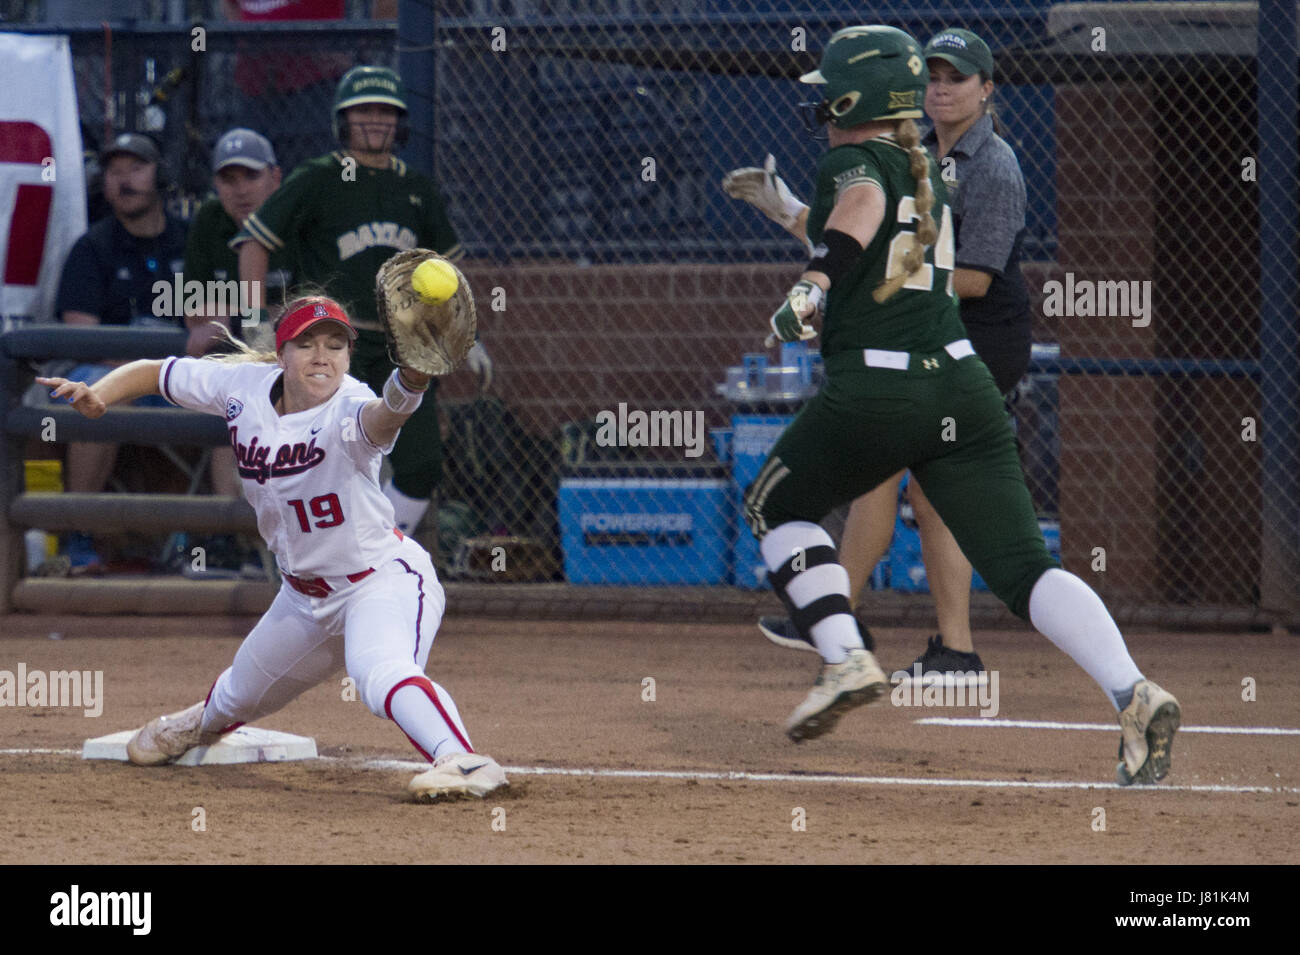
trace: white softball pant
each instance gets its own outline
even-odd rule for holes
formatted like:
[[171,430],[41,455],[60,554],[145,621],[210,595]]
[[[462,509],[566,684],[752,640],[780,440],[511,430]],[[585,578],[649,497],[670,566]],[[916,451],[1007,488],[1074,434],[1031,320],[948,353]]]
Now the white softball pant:
[[[250,723],[273,713],[345,666],[367,708],[377,716],[396,719],[390,708],[393,693],[404,685],[421,685],[465,750],[473,749],[450,694],[424,676],[425,665],[445,608],[445,595],[427,551],[407,537],[398,556],[362,580],[321,597],[308,597],[284,582],[273,603],[239,647],[232,665],[219,676],[210,693],[203,720],[204,730],[221,729],[233,723]],[[413,741],[424,734],[402,725]]]

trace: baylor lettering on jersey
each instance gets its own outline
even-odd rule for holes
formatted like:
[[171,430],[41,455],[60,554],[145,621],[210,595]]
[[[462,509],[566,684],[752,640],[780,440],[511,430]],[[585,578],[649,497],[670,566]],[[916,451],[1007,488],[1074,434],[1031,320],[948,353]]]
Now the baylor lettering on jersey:
[[393,222],[372,222],[345,233],[337,238],[339,260],[345,260],[360,252],[375,246],[382,246],[402,251],[417,247],[418,243],[414,232],[410,229]]
[[374,277],[382,263],[398,252],[425,245],[455,259],[460,247],[438,191],[431,180],[394,157],[387,168],[356,167],[355,179],[343,177],[345,156],[337,151],[300,164],[258,211],[248,218],[232,244],[251,237],[272,251],[287,247],[299,266],[298,278],[322,286],[325,293],[342,303],[360,329],[380,331],[374,296]]

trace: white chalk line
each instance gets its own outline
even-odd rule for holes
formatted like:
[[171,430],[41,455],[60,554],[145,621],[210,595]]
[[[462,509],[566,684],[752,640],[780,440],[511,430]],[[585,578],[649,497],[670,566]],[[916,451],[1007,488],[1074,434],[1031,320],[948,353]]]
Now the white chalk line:
[[[1039,729],[1118,732],[1117,724],[1068,723],[1061,722],[976,718],[930,717],[913,721],[919,725],[964,727]],[[1214,726],[1182,726],[1177,732],[1184,733],[1247,735],[1300,736],[1300,728]]]
[[[505,766],[507,774],[618,779],[645,779],[802,783],[836,783],[860,785],[1051,790],[1108,790],[1252,794],[1300,793],[1300,787],[1241,786],[1217,784],[1195,785],[1120,786],[1112,782],[1060,781],[898,777],[883,777],[804,773],[759,773],[735,771],[651,770],[630,770],[582,768]],[[429,763],[417,761],[352,757],[318,756],[319,761],[337,762],[368,769],[419,772],[427,770]],[[81,749],[0,749],[0,755],[81,755]]]
[[[1286,787],[1215,785],[1170,785],[1122,787],[1112,782],[1007,780],[940,778],[851,776],[833,774],[793,773],[756,773],[736,771],[631,770],[547,767],[521,767],[505,766],[506,774],[623,779],[651,779],[801,783],[840,783],[867,785],[976,788],[1049,789],[1106,789],[1224,793],[1299,793],[1300,788]],[[361,761],[364,767],[386,770],[423,771],[429,764],[415,761],[370,759]]]

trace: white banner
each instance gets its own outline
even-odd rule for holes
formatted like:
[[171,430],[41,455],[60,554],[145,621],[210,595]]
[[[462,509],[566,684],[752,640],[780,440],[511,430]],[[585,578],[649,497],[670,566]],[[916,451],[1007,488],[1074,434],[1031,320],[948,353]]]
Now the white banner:
[[72,244],[86,231],[86,198],[80,129],[68,37],[0,33],[0,317],[51,320],[61,267]]

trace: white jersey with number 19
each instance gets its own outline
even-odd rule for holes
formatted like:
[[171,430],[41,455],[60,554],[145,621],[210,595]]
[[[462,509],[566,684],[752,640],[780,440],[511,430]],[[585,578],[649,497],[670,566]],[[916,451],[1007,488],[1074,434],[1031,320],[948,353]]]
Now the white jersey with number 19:
[[283,372],[278,366],[260,362],[229,362],[190,358],[170,358],[161,365],[158,387],[165,400],[187,409],[224,416],[246,498],[256,513],[259,532],[284,572],[299,577],[339,577],[377,567],[396,556],[402,544],[394,529],[394,510],[378,484],[382,458],[393,445],[374,445],[362,428],[360,411],[375,395],[368,386],[348,375],[329,401],[305,411],[278,415],[270,393]]

